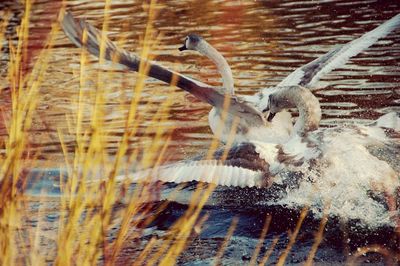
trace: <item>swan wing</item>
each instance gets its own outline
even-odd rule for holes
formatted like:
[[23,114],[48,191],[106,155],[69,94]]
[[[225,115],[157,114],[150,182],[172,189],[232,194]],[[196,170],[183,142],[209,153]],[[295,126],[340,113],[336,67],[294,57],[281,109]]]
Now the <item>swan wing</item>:
[[121,175],[116,178],[121,181],[128,179],[134,182],[139,182],[143,181],[152,182],[156,181],[180,183],[195,181],[209,183],[222,186],[245,187],[264,187],[268,185],[269,180],[264,180],[264,173],[259,170],[253,170],[246,168],[235,166],[230,164],[229,160],[225,161],[213,160],[204,160],[200,161],[195,161],[181,162],[159,166],[154,168],[142,170],[128,175]]
[[379,39],[384,37],[396,28],[400,26],[400,13],[373,30],[350,42],[342,46],[333,48],[332,50],[309,63],[297,69],[288,76],[277,86],[302,85],[300,86],[310,87],[314,85],[323,75],[335,69],[344,65],[351,57],[355,56],[375,43]]
[[78,47],[84,47],[93,55],[99,57],[102,38],[104,43],[104,59],[120,64],[131,70],[138,72],[141,65],[148,67],[148,71],[146,75],[170,84],[176,79],[176,86],[192,94],[200,100],[218,108],[223,108],[228,112],[239,117],[243,118],[253,124],[265,125],[265,119],[261,112],[250,103],[237,96],[228,95],[224,93],[219,89],[208,85],[199,81],[192,79],[181,74],[170,70],[151,61],[145,60],[136,55],[118,47],[106,37],[96,28],[83,19],[75,19],[70,12],[61,12],[60,19],[61,26],[69,39]]

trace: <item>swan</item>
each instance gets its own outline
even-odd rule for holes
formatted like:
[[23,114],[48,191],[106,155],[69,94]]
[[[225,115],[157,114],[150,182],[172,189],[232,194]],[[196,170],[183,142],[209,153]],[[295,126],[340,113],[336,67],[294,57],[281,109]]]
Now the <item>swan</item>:
[[[142,59],[136,55],[118,47],[112,42],[107,37],[104,41],[105,45],[105,51],[104,55],[105,59],[116,62],[126,67],[131,70],[138,71],[141,61],[146,63],[149,68],[147,75],[170,84],[174,76],[177,80],[176,86],[191,93],[200,100],[209,104],[214,107],[210,113],[209,117],[214,117],[218,119],[210,119],[212,131],[225,143],[232,137],[231,130],[232,128],[236,129],[233,135],[233,142],[237,143],[256,138],[265,140],[282,142],[286,140],[292,127],[289,114],[283,114],[279,115],[273,125],[265,120],[265,115],[252,104],[247,102],[243,97],[231,94],[220,88],[213,87],[179,73],[170,70],[153,62]],[[100,56],[100,48],[101,32],[83,19],[75,19],[70,12],[60,12],[59,20],[66,36],[78,47],[85,47],[91,55]],[[225,120],[221,116],[223,109],[229,114]],[[234,118],[239,118],[236,126],[232,126]],[[87,32],[85,43],[83,41],[84,32]],[[222,124],[222,133],[217,133]],[[233,79],[231,78],[232,89],[233,92]],[[230,75],[227,71],[225,75]],[[278,118],[283,117],[282,121]]]
[[[329,128],[319,128],[320,108],[318,100],[310,90],[322,75],[343,64],[350,58],[371,45],[400,25],[400,15],[397,15],[374,30],[347,44],[333,50],[296,70],[275,87],[266,89],[252,96],[242,97],[229,93],[230,87],[225,91],[208,85],[167,69],[152,62],[146,61],[150,68],[148,75],[170,84],[173,74],[179,78],[177,86],[216,108],[223,108],[226,93],[229,97],[229,106],[226,110],[230,115],[240,117],[239,125],[250,126],[250,130],[246,132],[238,132],[238,140],[232,147],[226,146],[214,153],[213,159],[199,158],[195,160],[171,163],[118,176],[116,180],[145,181],[158,181],[179,183],[193,181],[205,182],[223,186],[270,188],[288,184],[299,176],[298,190],[288,190],[284,187],[279,191],[286,191],[287,196],[285,203],[294,198],[293,202],[300,203],[311,206],[316,202],[326,202],[316,207],[321,209],[328,201],[335,215],[347,208],[346,217],[364,218],[367,214],[364,210],[377,203],[369,198],[359,198],[360,195],[366,195],[369,190],[380,191],[386,194],[394,194],[399,186],[399,158],[397,154],[400,147],[399,115],[392,113],[385,115],[370,125],[340,126]],[[100,32],[84,20],[75,20],[70,13],[63,13],[61,17],[61,24],[67,36],[79,47],[84,47],[91,53],[98,57]],[[251,135],[247,132],[256,132],[257,128],[262,132],[269,126],[273,125],[281,113],[294,106],[299,110],[299,116],[291,132],[288,133],[285,140],[279,141],[268,139],[263,134]],[[142,59],[117,47],[107,39],[105,58],[119,63],[137,72]],[[82,37],[85,30],[88,34],[87,43],[82,43]],[[372,218],[381,218],[379,213]],[[304,195],[306,190],[311,195]]]
[[[200,100],[214,106],[209,115],[210,125],[215,135],[225,142],[231,138],[231,128],[236,129],[233,135],[233,143],[247,142],[251,140],[275,143],[286,143],[292,135],[291,117],[289,113],[279,112],[272,122],[267,121],[268,103],[269,96],[276,91],[287,87],[298,86],[312,88],[322,75],[345,64],[348,60],[373,44],[379,39],[385,36],[400,25],[400,13],[375,29],[348,43],[341,47],[337,47],[309,63],[297,69],[289,75],[275,87],[262,89],[259,93],[251,96],[239,96],[233,94],[233,82],[228,79],[229,72],[227,69],[222,72],[227,88],[223,89],[210,86],[179,73],[172,71],[153,62],[145,60],[118,47],[108,39],[104,39],[105,47],[105,59],[118,63],[135,71],[139,71],[140,61],[144,62],[149,68],[147,75],[170,84],[174,75],[178,80],[176,86],[192,94]],[[100,56],[100,45],[101,35],[100,31],[81,18],[77,20],[68,12],[60,12],[59,20],[66,35],[77,47],[85,47],[92,55]],[[229,114],[226,119],[221,119],[222,109]],[[83,40],[83,32],[87,33],[85,44]],[[218,128],[222,128],[222,134],[219,134]],[[216,56],[214,51],[211,55]],[[216,67],[220,64],[218,60]]]
[[[262,131],[271,126],[283,109],[294,106],[298,108],[300,115],[295,125],[292,133],[288,135],[285,141],[272,141],[262,134],[256,136],[243,134],[244,138],[237,142],[232,149],[236,151],[231,154],[239,154],[244,157],[229,155],[226,163],[218,160],[192,162],[192,166],[188,167],[186,163],[181,163],[181,166],[190,169],[194,167],[213,166],[224,175],[229,172],[234,173],[246,170],[252,178],[242,178],[254,185],[268,184],[266,176],[275,176],[277,169],[282,168],[282,157],[288,164],[288,158],[306,158],[311,159],[305,150],[314,154],[310,148],[304,149],[304,135],[318,128],[321,113],[318,100],[312,93],[308,93],[306,88],[315,83],[321,75],[344,63],[351,57],[373,44],[378,39],[386,35],[400,24],[400,15],[398,15],[357,39],[343,46],[339,47],[296,70],[274,88],[266,89],[255,95],[244,98],[230,95],[231,101],[228,110],[229,114],[236,115],[241,118],[240,122],[252,123],[253,132]],[[179,78],[177,86],[192,93],[200,99],[211,104],[216,108],[223,108],[225,92],[167,69],[152,62],[145,61],[151,66],[148,75],[169,83],[174,74]],[[67,36],[79,47],[85,47],[90,53],[99,56],[99,49],[100,32],[84,20],[75,20],[71,13],[61,13],[61,24]],[[105,43],[105,59],[113,60],[138,72],[140,60],[137,56],[119,48],[106,38]],[[264,168],[250,166],[244,170],[236,163],[240,162],[248,166],[255,160],[257,165],[259,159],[265,161]],[[230,71],[226,71],[224,75],[229,93],[234,93]],[[256,159],[245,159],[242,149],[249,150],[250,146],[254,153],[260,154]],[[84,30],[87,32],[87,40],[84,44],[82,39]],[[265,119],[263,112],[269,112],[268,119]],[[172,169],[165,165],[164,169]],[[380,125],[380,120],[375,123]],[[313,138],[308,137],[308,142]],[[316,132],[313,136],[319,136]],[[224,169],[230,169],[227,173]],[[299,164],[298,160],[293,163]],[[333,136],[333,133],[326,136]],[[183,173],[187,171],[179,170]]]
[[[229,105],[226,111],[238,117],[247,123],[253,125],[264,125],[266,122],[264,115],[252,105],[247,103],[240,97],[232,95],[226,99],[226,94],[222,89],[208,85],[204,83],[188,77],[180,73],[175,72],[168,69],[151,61],[141,58],[136,55],[118,47],[106,37],[104,37],[104,57],[105,59],[119,64],[133,71],[139,72],[141,63],[149,69],[146,75],[164,82],[170,84],[175,80],[174,84],[178,87],[192,94],[198,99],[215,107],[224,108],[224,103],[228,101]],[[65,34],[70,40],[74,44],[78,47],[84,47],[91,54],[98,57],[100,56],[100,43],[102,39],[102,35],[99,30],[83,19],[75,19],[69,11],[62,10],[59,15],[58,19]]]
[[[232,130],[236,130],[234,137],[234,142],[243,142],[252,139],[256,139],[273,142],[283,142],[287,140],[292,131],[293,127],[290,113],[282,111],[275,118],[273,122],[266,123],[264,126],[257,126],[253,127],[244,121],[238,124],[237,128],[233,128],[235,116],[229,113],[224,114],[220,107],[214,107],[210,110],[208,118],[210,127],[214,135],[218,136],[221,141],[227,143],[231,135]],[[179,51],[194,50],[207,57],[215,64],[222,78],[223,86],[224,90],[230,95],[235,95],[234,82],[231,69],[225,58],[212,46],[200,36],[195,34],[189,34],[185,39],[183,46],[179,48]],[[246,97],[241,98],[246,99]]]
[[[322,216],[322,207],[329,205],[329,213],[347,220],[354,219],[374,226],[381,225],[398,226],[398,202],[400,183],[400,157],[397,153],[400,149],[400,113],[392,112],[384,115],[369,125],[340,125],[330,128],[320,128],[314,129],[319,118],[317,114],[299,109],[299,120],[305,121],[296,121],[298,132],[288,142],[281,146],[281,157],[285,158],[289,157],[289,161],[275,177],[273,182],[280,184],[291,184],[296,181],[295,189],[287,189],[288,185],[283,187],[286,193],[282,193],[280,198],[271,203],[290,207],[303,206],[309,206],[313,213]],[[272,110],[268,119],[273,119],[273,113],[278,112],[287,106],[286,98],[280,98],[278,94],[269,104],[267,109]],[[300,175],[300,180],[294,180],[296,176]]]
[[[274,119],[273,114],[294,106],[300,111],[295,125],[297,129],[286,143],[279,144],[257,141],[242,142],[231,147],[226,146],[214,153],[213,159],[201,159],[172,163],[138,171],[125,175],[120,175],[116,179],[120,181],[128,180],[132,182],[153,182],[157,181],[179,183],[198,181],[228,187],[252,187],[268,189],[268,203],[289,206],[309,206],[315,215],[322,215],[323,207],[330,206],[329,214],[349,219],[354,219],[368,223],[396,225],[396,207],[391,203],[390,198],[395,198],[399,188],[400,158],[397,153],[400,147],[400,132],[396,130],[397,140],[388,133],[396,128],[384,128],[400,123],[400,114],[388,113],[369,126],[359,125],[338,126],[331,128],[318,128],[320,113],[316,109],[311,111],[306,107],[309,102],[318,100],[310,90],[300,86],[294,87],[288,86],[273,95],[268,107],[271,112],[269,119]],[[389,199],[388,204],[381,195],[386,195]]]

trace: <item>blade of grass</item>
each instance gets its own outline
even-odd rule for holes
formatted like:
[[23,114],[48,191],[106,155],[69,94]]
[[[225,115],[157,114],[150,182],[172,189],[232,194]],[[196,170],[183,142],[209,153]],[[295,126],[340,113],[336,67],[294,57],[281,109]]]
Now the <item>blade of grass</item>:
[[282,253],[278,260],[277,265],[284,265],[286,259],[292,247],[295,242],[296,238],[298,234],[302,224],[307,214],[308,210],[309,209],[305,208],[301,211],[299,219],[296,225],[296,227],[293,233],[291,234],[288,245]]
[[226,235],[224,241],[221,246],[216,255],[214,259],[214,265],[216,266],[220,265],[220,262],[227,247],[235,229],[236,229],[237,225],[239,219],[236,217],[234,217]]
[[271,220],[271,216],[269,215],[267,215],[260,237],[249,263],[249,265],[256,265],[256,262],[260,251],[266,236]]

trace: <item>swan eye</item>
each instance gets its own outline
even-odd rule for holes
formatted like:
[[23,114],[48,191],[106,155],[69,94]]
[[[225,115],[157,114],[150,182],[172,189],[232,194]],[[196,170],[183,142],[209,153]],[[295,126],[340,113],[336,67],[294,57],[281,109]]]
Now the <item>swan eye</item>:
[[195,45],[199,43],[201,39],[200,36],[199,36],[195,34],[191,34],[189,35],[188,36],[188,42],[189,42],[193,45]]

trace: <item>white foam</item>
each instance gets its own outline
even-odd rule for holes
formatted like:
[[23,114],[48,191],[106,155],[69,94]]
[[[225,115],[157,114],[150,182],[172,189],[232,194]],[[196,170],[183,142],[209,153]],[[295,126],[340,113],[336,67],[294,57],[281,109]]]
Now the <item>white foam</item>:
[[345,220],[359,220],[364,224],[372,227],[386,225],[394,225],[393,213],[387,210],[386,204],[373,199],[370,194],[393,195],[400,184],[399,179],[399,174],[392,169],[389,164],[371,155],[364,145],[372,143],[379,145],[378,139],[382,137],[378,129],[364,127],[363,130],[373,134],[377,138],[372,141],[365,141],[372,138],[360,135],[349,129],[336,134],[334,130],[330,130],[324,139],[324,143],[320,147],[324,157],[315,165],[311,167],[307,164],[303,165],[301,169],[303,174],[308,177],[302,180],[299,187],[287,193],[287,196],[272,204],[281,204],[291,206],[309,206],[315,214],[321,216],[324,208],[329,206],[329,214]]

